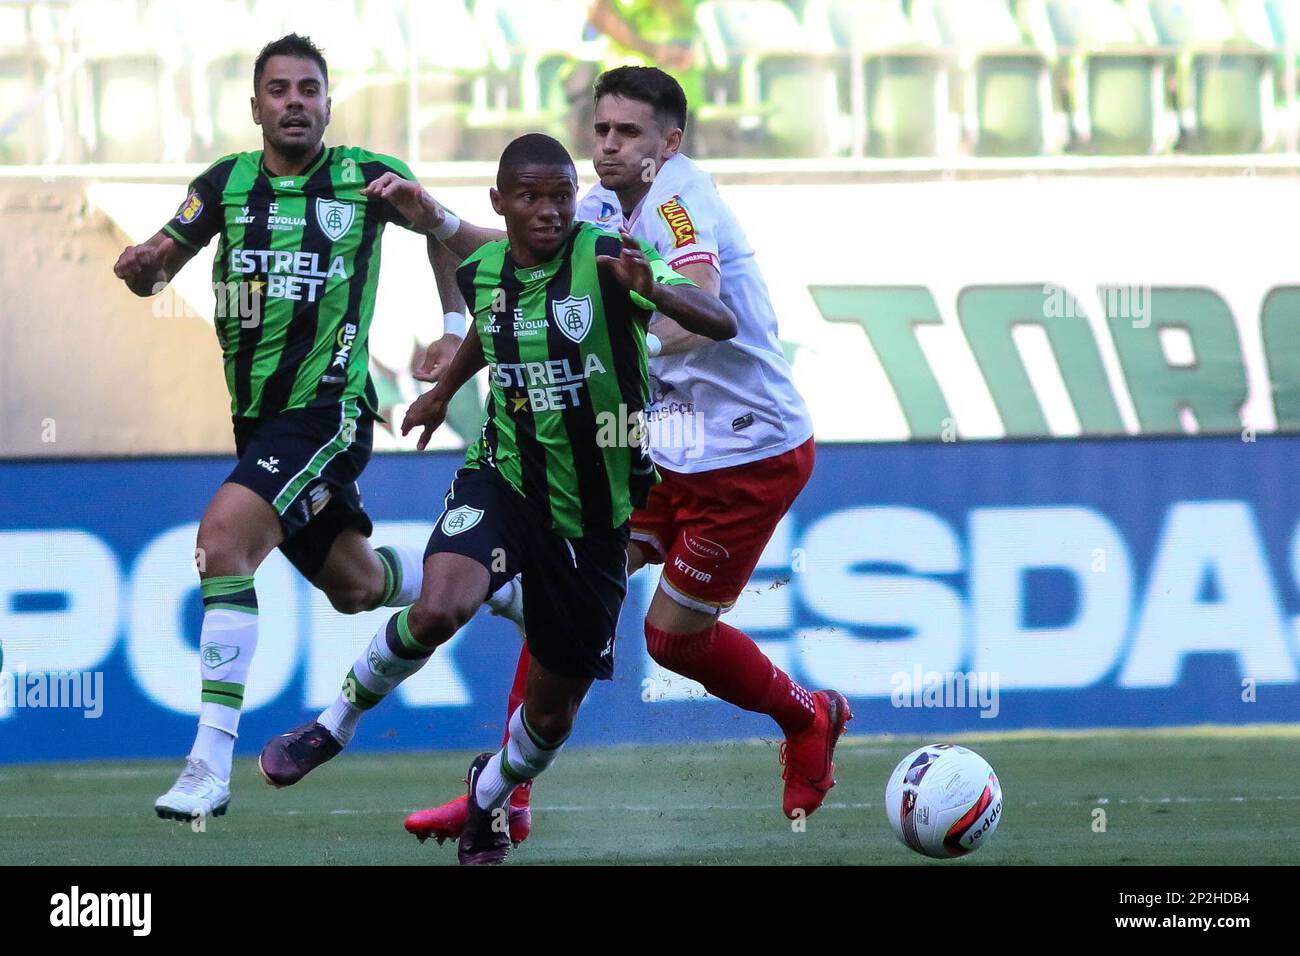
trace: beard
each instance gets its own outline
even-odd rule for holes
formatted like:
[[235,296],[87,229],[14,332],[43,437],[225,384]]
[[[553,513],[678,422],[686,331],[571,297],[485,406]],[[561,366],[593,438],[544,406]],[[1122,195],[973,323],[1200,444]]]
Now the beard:
[[293,137],[285,136],[282,130],[276,128],[274,134],[268,137],[271,144],[281,155],[289,159],[296,160],[304,159],[314,154],[320,148],[322,137],[318,132],[311,136]]

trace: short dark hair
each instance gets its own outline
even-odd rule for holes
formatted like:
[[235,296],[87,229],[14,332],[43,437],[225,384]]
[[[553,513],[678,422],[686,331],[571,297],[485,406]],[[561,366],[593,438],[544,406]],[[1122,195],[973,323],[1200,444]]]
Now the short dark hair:
[[564,166],[573,170],[576,179],[576,167],[571,156],[566,149],[559,141],[548,135],[540,133],[529,133],[516,138],[507,145],[500,158],[497,175],[497,189],[503,189],[507,183],[513,182],[519,169],[526,165],[545,165]]
[[637,66],[622,66],[602,73],[596,80],[594,97],[597,102],[604,96],[614,94],[649,104],[653,109],[657,119],[666,127],[674,126],[684,131],[687,123],[688,102],[682,87],[673,76],[655,67]]
[[255,60],[253,77],[255,90],[259,85],[267,62],[273,56],[292,56],[313,60],[319,67],[328,88],[328,67],[321,51],[308,36],[291,33],[264,45]]

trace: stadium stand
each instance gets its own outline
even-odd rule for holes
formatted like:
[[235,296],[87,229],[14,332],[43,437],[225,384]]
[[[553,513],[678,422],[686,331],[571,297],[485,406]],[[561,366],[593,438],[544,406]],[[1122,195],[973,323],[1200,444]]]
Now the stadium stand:
[[1214,153],[1246,153],[1269,149],[1278,133],[1273,101],[1274,53],[1253,43],[1220,0],[1146,0],[1129,4],[1135,20],[1148,29],[1158,43],[1177,47],[1177,95],[1183,135],[1182,147],[1192,151]]
[[912,23],[896,0],[831,0],[827,4],[809,5],[805,17],[819,16],[840,56],[837,73],[842,99],[847,92],[853,135],[852,154],[879,157],[933,156],[951,151],[960,134],[958,121],[950,106],[951,58],[942,50],[922,43]]
[[1022,21],[1040,49],[1046,50],[1056,64],[1057,77],[1069,106],[1072,150],[1100,154],[1135,155],[1165,152],[1177,138],[1177,116],[1166,106],[1166,83],[1172,69],[1174,50],[1145,44],[1132,20],[1115,0],[1031,0],[1020,5]]
[[48,6],[22,3],[0,5],[0,105],[0,164],[44,159],[50,162],[63,151],[64,118],[71,109],[66,101],[68,47],[56,34],[58,26]]
[[788,5],[772,0],[714,0],[700,4],[696,11],[696,20],[707,56],[706,83],[724,105],[704,114],[711,120],[731,117],[740,131],[755,131],[763,153],[776,156],[817,156],[834,154],[849,143],[847,125],[839,121],[834,69],[829,42],[816,42]]
[[[1167,153],[1243,154],[1295,148],[1300,0],[706,0],[683,7],[694,23],[690,80],[698,155],[786,158],[1010,157],[1071,153],[1140,156]],[[212,0],[202,11],[180,0],[0,1],[0,163],[199,162],[257,142],[248,120],[248,64],[266,39],[294,30],[311,34],[330,58],[335,135],[416,161],[483,160],[523,129],[544,129],[580,147],[582,92],[599,70],[628,59],[594,24],[592,0],[325,0],[306,7],[277,0]],[[639,6],[626,22],[649,30]],[[619,0],[611,8],[630,12],[636,5]]]
[[962,106],[968,141],[975,155],[992,156],[1036,155],[1057,152],[1064,144],[1064,118],[1056,112],[1046,56],[1027,42],[1008,5],[1000,0],[913,0],[912,15],[922,38],[956,51],[963,75]]

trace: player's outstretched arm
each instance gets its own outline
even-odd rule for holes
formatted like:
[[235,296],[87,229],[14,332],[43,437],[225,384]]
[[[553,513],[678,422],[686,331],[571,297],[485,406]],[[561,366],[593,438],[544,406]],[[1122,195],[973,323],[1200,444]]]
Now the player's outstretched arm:
[[428,237],[428,257],[434,274],[443,313],[444,331],[442,337],[432,342],[427,349],[417,348],[413,363],[413,378],[425,382],[437,382],[444,373],[463,340],[466,329],[467,306],[456,281],[456,270],[460,260],[435,239]]
[[369,198],[386,200],[409,222],[415,231],[437,238],[454,255],[463,260],[484,244],[504,238],[506,233],[461,221],[452,214],[418,183],[405,179],[393,172],[388,172],[362,188],[361,193]]
[[598,265],[611,271],[625,288],[650,302],[659,313],[675,321],[684,329],[715,341],[730,339],[736,335],[738,327],[735,315],[720,299],[694,285],[672,285],[655,281],[654,272],[640,244],[628,231],[620,229],[622,249],[619,257],[597,256]]
[[402,434],[406,435],[415,428],[424,429],[416,445],[419,450],[424,450],[432,434],[444,421],[448,404],[457,391],[472,378],[475,373],[486,365],[481,342],[475,326],[471,324],[465,338],[435,388],[421,396],[409,407],[402,423]]
[[161,230],[146,242],[128,247],[122,252],[114,266],[114,273],[136,296],[147,297],[159,293],[189,260],[197,253],[197,249],[188,248]]

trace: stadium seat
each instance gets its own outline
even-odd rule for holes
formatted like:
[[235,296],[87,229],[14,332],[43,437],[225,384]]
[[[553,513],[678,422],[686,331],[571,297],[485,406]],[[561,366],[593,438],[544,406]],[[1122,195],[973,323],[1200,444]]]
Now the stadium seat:
[[1274,42],[1280,49],[1290,45],[1294,49],[1300,46],[1300,0],[1265,0],[1265,9]]
[[588,4],[583,0],[476,0],[473,14],[486,47],[490,76],[475,92],[474,106],[466,120],[471,130],[500,131],[505,138],[529,130],[542,130],[564,138],[569,105],[564,81],[578,62],[598,62],[602,48],[599,42],[584,38]]
[[1300,0],[1229,0],[1229,10],[1237,21],[1244,36],[1252,43],[1275,50],[1276,88],[1279,94],[1278,106],[1285,111],[1283,124],[1287,135],[1285,150],[1296,151],[1297,132],[1300,128],[1300,105],[1297,101],[1297,95],[1300,91]]
[[960,134],[959,123],[950,106],[950,60],[944,52],[922,45],[899,0],[831,0],[823,4],[810,4],[804,15],[807,26],[814,16],[822,18],[839,58],[837,65],[841,95],[848,94],[853,134],[853,154],[880,157],[932,156],[952,150]]
[[1268,149],[1276,139],[1278,125],[1273,103],[1273,51],[1253,43],[1220,0],[1128,0],[1128,8],[1140,27],[1144,25],[1157,43],[1178,47],[1178,100],[1183,129],[1182,149],[1208,153],[1249,153]]
[[180,111],[176,87],[183,64],[183,51],[175,28],[177,11],[164,0],[154,0],[146,5],[126,0],[83,0],[69,8],[75,76],[75,96],[81,147],[87,159],[97,162],[180,162],[188,157],[191,130],[187,112]]
[[405,97],[406,71],[394,70],[380,54],[381,43],[402,37],[401,23],[392,23],[393,5],[371,4],[365,11],[360,0],[317,0],[306,6],[275,4],[273,0],[258,0],[258,5],[269,3],[281,8],[282,30],[267,32],[274,37],[290,31],[310,36],[322,51],[328,63],[333,116],[331,129],[335,142],[352,143],[385,153],[405,153],[407,142]]
[[58,42],[56,11],[47,5],[0,5],[0,164],[54,162],[62,151],[67,92],[63,69],[65,45]]
[[410,4],[405,52],[409,60],[404,66],[416,73],[411,82],[415,105],[410,121],[413,134],[409,152],[410,160],[446,160],[472,157],[467,151],[466,133],[472,110],[487,102],[487,88],[490,65],[486,41],[464,0],[433,0]]
[[1177,136],[1177,118],[1166,106],[1166,81],[1173,64],[1173,50],[1145,45],[1135,25],[1115,0],[1027,0],[1020,9],[1023,21],[1038,43],[1057,63],[1069,99],[1074,149],[1090,153],[1128,155],[1162,152],[1172,146]]
[[[1278,4],[1265,0],[1227,0],[1227,10],[1238,26],[1242,35],[1252,43],[1280,51],[1285,47],[1287,3]],[[1274,11],[1280,9],[1283,21],[1279,23],[1274,22]]]
[[809,35],[791,7],[776,0],[707,0],[696,7],[696,19],[706,55],[706,83],[727,101],[700,107],[701,119],[707,122],[726,118],[736,123],[740,131],[754,132],[761,138],[764,154],[788,157],[828,156],[848,150],[850,134],[839,122],[838,97],[832,52],[828,42],[818,43]]
[[242,0],[215,0],[205,29],[185,35],[185,40],[195,132],[192,159],[200,163],[231,152],[258,148],[261,136],[251,121],[249,101],[252,90],[252,63],[261,46],[278,35],[278,21],[269,30],[255,19],[250,5]]
[[985,156],[1019,156],[1058,152],[1066,140],[1066,122],[1055,110],[1049,66],[1044,54],[1026,42],[1006,0],[913,0],[910,11],[921,40],[955,51],[964,74],[963,109],[968,136],[974,153]]

